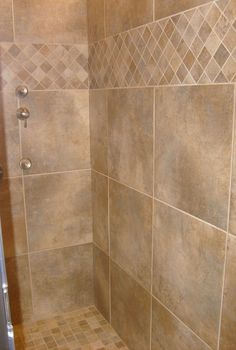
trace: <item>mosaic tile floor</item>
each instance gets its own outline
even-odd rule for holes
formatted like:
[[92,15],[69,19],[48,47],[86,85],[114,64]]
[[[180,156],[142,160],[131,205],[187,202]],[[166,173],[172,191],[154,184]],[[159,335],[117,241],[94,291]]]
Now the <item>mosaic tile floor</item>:
[[129,350],[109,324],[97,310],[93,305],[92,307],[85,308],[48,319],[40,321],[14,326],[15,334],[15,338],[16,350],[98,350]]

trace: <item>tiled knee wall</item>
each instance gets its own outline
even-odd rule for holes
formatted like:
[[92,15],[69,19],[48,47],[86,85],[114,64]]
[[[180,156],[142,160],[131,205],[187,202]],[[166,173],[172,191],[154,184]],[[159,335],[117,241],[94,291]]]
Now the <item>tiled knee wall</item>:
[[[30,320],[71,310],[93,304],[92,245],[91,178],[89,123],[87,15],[86,0],[72,0],[64,1],[44,0],[40,1],[0,0],[0,126],[0,162],[4,167],[5,179],[0,185],[0,212],[2,220],[12,316],[14,323]],[[28,128],[19,127],[16,116],[16,109],[19,105],[28,107],[31,113],[28,123]],[[20,101],[16,99],[15,89],[20,83],[29,87],[29,95]],[[18,163],[23,156],[32,159],[32,169],[22,174]]]
[[216,349],[227,350],[236,348],[236,303],[235,299],[236,287],[236,243],[235,206],[236,162],[234,148],[235,140],[234,131],[236,60],[235,54],[236,34],[235,30],[236,4],[231,0],[210,1],[134,0],[127,1],[91,0],[88,4],[89,32],[90,46],[89,52],[90,72],[90,114],[94,242],[95,300],[98,308],[112,324],[130,348],[135,350],[158,349]]

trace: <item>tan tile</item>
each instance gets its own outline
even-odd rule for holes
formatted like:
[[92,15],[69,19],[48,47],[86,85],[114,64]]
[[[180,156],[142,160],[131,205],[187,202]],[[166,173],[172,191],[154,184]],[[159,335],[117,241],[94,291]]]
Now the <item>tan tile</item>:
[[107,161],[108,151],[107,145],[108,139],[108,134],[107,136],[108,128],[107,105],[106,94],[107,96],[106,90],[90,90],[89,95],[90,119],[90,128],[91,150],[91,160],[92,168],[107,175],[108,167]]
[[62,0],[40,0],[40,6],[37,0],[14,0],[15,34],[16,40],[26,42],[33,42],[35,43],[40,42],[69,43],[86,43],[87,39],[87,17],[86,0],[67,0],[66,3]]
[[211,346],[215,349],[217,342],[218,328],[220,313],[222,282],[224,259],[224,253],[226,234],[189,216],[162,204],[155,202],[154,227],[154,256],[153,279],[153,292],[155,296]]
[[232,236],[229,236],[227,256],[226,274],[225,278],[224,295],[223,311],[222,320],[222,325],[220,345],[220,350],[225,350],[234,349],[236,342],[236,336],[235,332],[236,322],[236,302],[235,298],[236,286],[235,272],[236,268],[236,238]]
[[95,246],[94,247],[93,253],[94,275],[94,292],[95,304],[98,309],[103,315],[108,321],[110,317],[109,304],[109,257],[103,252]]
[[22,181],[21,178],[14,178],[16,179],[6,180],[0,181],[0,212],[2,227],[4,245],[5,255],[7,257],[11,257],[23,254],[27,252],[27,242],[25,222]]
[[203,4],[209,2],[209,0],[181,0],[177,1],[173,0],[155,0],[155,18],[158,19],[172,15],[176,13],[184,11],[189,9]]
[[141,350],[148,349],[150,340],[150,295],[138,284],[114,263],[111,263],[111,321],[112,325],[131,350]]
[[0,41],[13,41],[13,30],[12,11],[12,0],[1,0],[0,3],[0,11],[1,15],[0,26]]
[[195,335],[181,322],[176,318],[155,299],[153,297],[152,306],[152,350],[160,349],[165,350],[177,349],[186,350],[209,350],[209,347],[206,345]]
[[16,116],[16,98],[14,92],[5,91],[4,93],[2,90],[0,100],[0,162],[3,168],[5,177],[21,175],[19,164],[20,157],[19,136],[18,124]]
[[151,22],[153,18],[152,12],[153,8],[153,4],[152,0],[121,0],[118,2],[115,0],[105,0],[106,8],[106,34],[107,36],[127,30],[141,25],[147,23]]
[[153,89],[133,89],[131,90],[110,90],[108,93],[108,121],[109,135],[108,133],[109,153],[108,159],[109,165],[109,175],[114,178],[130,186],[149,194],[152,194],[152,176],[153,166],[152,162],[153,148]]
[[30,256],[30,260],[32,276],[32,289],[34,305],[34,310],[37,317],[54,314],[66,311],[72,311],[77,308],[93,304],[92,262],[92,244],[76,246],[59,249],[49,250],[44,252],[32,253]]
[[104,14],[105,4],[105,0],[88,0],[87,2],[88,16],[88,38],[89,42],[92,42],[100,40],[104,38],[105,36],[105,26],[104,19],[105,21]]
[[233,86],[220,85],[218,86],[178,87],[160,88],[156,90],[156,161],[155,196],[168,203],[221,228],[226,228],[230,169],[231,146],[232,136],[233,96]]
[[30,280],[28,259],[27,255],[23,255],[15,258],[6,258],[6,267],[8,279],[10,304],[12,320],[14,324],[20,323],[23,321],[27,321],[31,319],[32,315],[32,302],[30,284]]
[[89,105],[88,92],[84,90],[80,91],[52,91],[31,92],[29,96],[24,100],[24,104],[28,107],[31,113],[28,123],[29,128],[22,128],[22,148],[23,156],[32,159],[32,168],[26,171],[27,174],[34,173],[46,173],[56,171],[61,171],[90,168],[89,121],[88,103]]
[[[151,282],[151,263],[152,229],[152,199],[146,196],[113,181],[110,181],[109,189],[110,189],[109,197],[110,209],[110,233],[111,255],[112,259],[127,271],[135,279],[147,289],[150,290]],[[143,254],[139,254],[141,250]]]
[[90,171],[85,171],[81,172],[71,172],[59,174],[55,174],[35,176],[28,176],[24,178],[25,184],[26,208],[28,223],[29,245],[31,251],[88,243],[92,241],[91,196]]
[[98,174],[99,173],[92,172],[92,196],[93,218],[93,239],[95,243],[105,251],[108,252],[108,194],[108,179],[102,175]]

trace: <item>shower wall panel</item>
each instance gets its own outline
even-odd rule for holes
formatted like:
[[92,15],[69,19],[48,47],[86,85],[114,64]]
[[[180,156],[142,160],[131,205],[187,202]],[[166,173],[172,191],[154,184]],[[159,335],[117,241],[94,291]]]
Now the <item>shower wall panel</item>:
[[[0,116],[1,120],[0,131],[1,135],[0,162],[3,166],[5,179],[0,184],[0,210],[2,221],[9,282],[12,316],[15,323],[58,313],[93,304],[92,253],[92,221],[89,120],[88,67],[87,23],[87,9],[85,0],[10,1],[0,0],[1,17],[0,22]],[[17,122],[16,111],[18,106],[26,106],[31,112],[27,129]],[[16,100],[15,89],[20,84],[29,87],[28,97]],[[32,159],[32,169],[22,172],[18,163],[22,157]]]

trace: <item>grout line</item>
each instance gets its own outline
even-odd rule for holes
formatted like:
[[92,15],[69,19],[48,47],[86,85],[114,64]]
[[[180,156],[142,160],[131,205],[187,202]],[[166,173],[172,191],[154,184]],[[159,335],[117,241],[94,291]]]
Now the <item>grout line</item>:
[[[22,172],[21,180],[22,182],[22,189],[23,199],[24,213],[25,227],[26,233],[27,253],[27,257],[29,269],[29,278],[31,295],[32,313],[34,315],[33,287],[32,280],[32,275],[30,259],[29,252],[30,252],[29,239],[28,221],[27,218],[26,204],[25,185],[23,173],[23,170]],[[19,136],[20,154],[20,158],[22,158],[22,137],[21,128],[22,126],[20,121],[18,121]],[[18,98],[16,98],[18,107],[20,106],[20,99]]]
[[16,38],[15,31],[15,22],[14,7],[14,0],[11,1],[12,11],[12,22],[13,36],[13,42],[15,42],[15,36]]
[[81,244],[77,243],[70,245],[62,246],[60,247],[48,248],[37,250],[33,250],[31,252],[30,250],[28,254],[30,255],[46,252],[50,251],[59,250],[66,248],[70,248],[75,247],[84,246],[93,244],[93,243],[91,240],[90,242],[81,243]]
[[233,168],[234,158],[234,147],[235,127],[235,123],[236,95],[236,84],[234,87],[233,109],[232,132],[231,155],[230,176],[229,190],[228,199],[228,207],[227,228],[227,232],[225,246],[224,262],[223,273],[222,289],[221,298],[220,315],[219,320],[218,339],[217,350],[221,349],[220,348],[221,329],[223,312],[224,295],[225,283],[226,272],[227,256],[227,252],[229,236],[230,214],[231,195],[232,185]]
[[200,218],[193,215],[187,212],[168,203],[162,200],[152,196],[135,188],[128,185],[114,178],[110,177],[109,176],[98,171],[93,169],[94,172],[99,174],[119,184],[135,191],[145,196],[153,199],[156,201],[160,202],[160,203],[173,209],[194,219],[222,232],[227,234],[227,231],[210,223],[205,221]]
[[152,346],[152,321],[153,323],[152,316],[152,303],[153,283],[153,272],[154,252],[154,216],[155,218],[154,208],[155,200],[154,202],[155,182],[155,150],[156,130],[155,128],[156,124],[156,111],[155,104],[156,98],[155,89],[153,89],[153,171],[152,176],[153,186],[153,190],[152,209],[152,230],[151,249],[151,284],[150,282],[151,288],[151,300],[150,319],[150,350],[151,350]]
[[212,350],[212,349],[208,343],[207,343],[197,334],[188,326],[176,315],[164,304],[159,300],[156,296],[152,295],[153,299],[154,299],[164,308],[178,321],[187,329],[195,336],[210,350]]
[[84,172],[91,171],[91,168],[86,168],[88,169],[78,169],[63,171],[54,172],[44,173],[28,174],[23,174],[24,179],[25,178],[30,177],[43,176],[54,175],[70,173],[79,172]]
[[[214,86],[229,85],[233,85],[234,87],[234,82],[219,83],[213,82],[211,83],[205,83],[207,84],[201,83],[188,84],[184,83],[177,84],[155,85],[144,85],[130,86],[110,87],[90,88],[90,90],[96,90],[94,91],[105,90],[119,90],[124,89],[122,90],[129,89],[137,89],[160,88],[164,88],[183,87],[190,87],[209,86]],[[44,90],[42,91],[46,91],[48,90]]]

